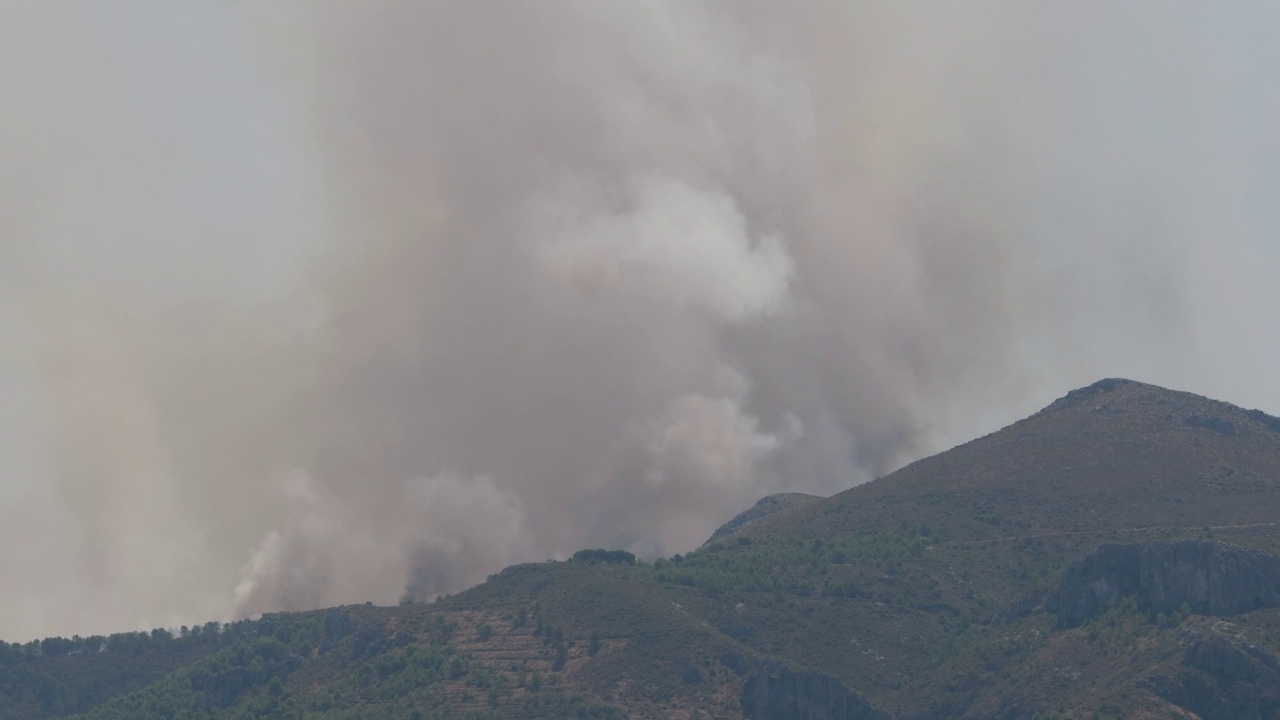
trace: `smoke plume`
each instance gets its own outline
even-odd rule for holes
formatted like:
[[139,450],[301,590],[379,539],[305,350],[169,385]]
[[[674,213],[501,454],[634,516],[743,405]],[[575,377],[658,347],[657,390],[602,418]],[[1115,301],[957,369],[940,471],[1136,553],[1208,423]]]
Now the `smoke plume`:
[[833,493],[1017,418],[1077,385],[1117,374],[1280,409],[1276,325],[1259,320],[1276,306],[1280,94],[1266,71],[1278,62],[1272,9],[1169,3],[688,2],[166,2],[10,3],[0,13],[0,388],[0,632],[9,639],[149,627],[369,600],[426,599],[471,585],[510,563],[566,556],[583,547],[627,548],[649,557],[691,550],[727,519],[770,491]]

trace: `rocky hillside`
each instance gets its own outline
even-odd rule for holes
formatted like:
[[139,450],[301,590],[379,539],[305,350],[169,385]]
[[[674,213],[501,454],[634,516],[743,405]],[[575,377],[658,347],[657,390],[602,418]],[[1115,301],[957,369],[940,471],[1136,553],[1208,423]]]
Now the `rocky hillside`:
[[783,493],[765,496],[750,508],[740,513],[715,531],[708,540],[708,544],[740,534],[746,535],[755,529],[767,518],[773,517],[781,513],[793,512],[822,500],[820,497],[801,493]]
[[1277,718],[1280,710],[1280,421],[1265,413],[1130,381],[1106,380],[1067,395],[1044,410],[997,432],[829,498],[772,495],[734,519],[695,552],[647,563],[613,562],[627,553],[582,553],[573,561],[512,566],[475,588],[429,605],[363,606],[272,616],[231,625],[0,647],[0,719],[79,716],[90,718],[743,718],[779,720],[998,718]]

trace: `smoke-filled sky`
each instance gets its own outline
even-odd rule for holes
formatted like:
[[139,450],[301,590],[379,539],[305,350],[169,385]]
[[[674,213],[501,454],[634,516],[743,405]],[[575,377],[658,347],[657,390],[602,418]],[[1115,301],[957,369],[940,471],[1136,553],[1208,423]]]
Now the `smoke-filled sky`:
[[582,2],[144,0],[112,3],[18,0],[0,6],[0,635],[9,639],[145,628],[366,600],[382,603],[460,590],[504,566],[602,545],[650,556],[687,551],[762,495],[783,490],[830,494],[1024,416],[1072,387],[1121,375],[1279,411],[1280,128],[1280,6],[1263,3],[1091,2]]

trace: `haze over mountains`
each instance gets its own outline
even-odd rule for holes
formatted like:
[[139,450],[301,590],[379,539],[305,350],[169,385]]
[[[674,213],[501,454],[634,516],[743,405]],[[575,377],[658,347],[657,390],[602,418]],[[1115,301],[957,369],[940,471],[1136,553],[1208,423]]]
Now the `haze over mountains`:
[[[829,495],[1007,423],[1072,387],[1117,373],[1277,409],[1277,326],[1258,319],[1279,302],[1275,166],[1280,158],[1275,7],[997,2],[939,8],[937,3],[744,3],[166,2],[3,3],[0,19],[0,375],[0,635],[14,639],[222,621],[266,611],[454,593],[513,563],[566,556],[586,546],[630,550],[647,559],[688,552],[761,496],[782,491]],[[1157,495],[1152,513],[1178,510]]]
[[581,552],[568,561],[510,566],[476,587],[430,604],[356,605],[190,629],[0,646],[0,718],[330,718],[747,718],[751,720],[909,720],[1051,718],[1271,719],[1280,715],[1280,417],[1129,380],[1108,379],[1080,389],[1006,428],[825,499],[792,494],[761,502],[693,552],[645,563],[622,551]]

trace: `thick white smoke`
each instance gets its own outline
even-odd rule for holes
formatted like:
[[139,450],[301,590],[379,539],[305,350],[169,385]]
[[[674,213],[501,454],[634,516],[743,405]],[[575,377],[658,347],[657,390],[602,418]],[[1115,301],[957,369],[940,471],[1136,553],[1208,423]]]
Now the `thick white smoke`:
[[507,565],[605,545],[656,555],[688,550],[765,492],[832,492],[1001,425],[1098,376],[1126,375],[1276,409],[1280,391],[1269,364],[1280,344],[1264,310],[1276,307],[1280,95],[1264,71],[1280,59],[1268,33],[1277,10],[1163,4],[832,2],[543,2],[183,3],[10,3],[0,15],[0,343],[0,636],[96,632],[358,601],[388,602],[458,590]]

